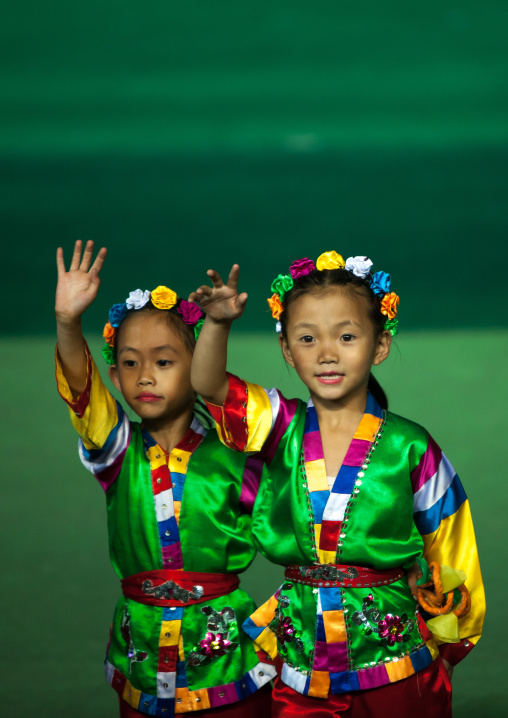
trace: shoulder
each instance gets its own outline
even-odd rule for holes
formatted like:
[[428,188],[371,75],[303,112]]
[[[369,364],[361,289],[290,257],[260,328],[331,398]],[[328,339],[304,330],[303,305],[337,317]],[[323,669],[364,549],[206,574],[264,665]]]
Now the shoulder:
[[409,440],[422,441],[428,442],[430,435],[428,431],[421,425],[411,420],[389,411],[387,413],[387,425],[391,430],[399,433],[404,436]]

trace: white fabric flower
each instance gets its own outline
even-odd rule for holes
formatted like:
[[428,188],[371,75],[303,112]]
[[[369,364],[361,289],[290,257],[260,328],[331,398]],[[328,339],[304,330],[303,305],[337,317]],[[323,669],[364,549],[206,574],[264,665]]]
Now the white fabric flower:
[[373,263],[368,257],[364,256],[357,256],[348,258],[345,265],[345,269],[350,271],[354,274],[359,277],[364,278],[369,274],[370,269],[373,265]]
[[147,304],[151,296],[151,292],[147,290],[143,291],[140,289],[130,292],[129,296],[126,301],[126,305],[128,309],[140,309]]
[[282,326],[280,321],[277,321],[276,326],[275,328],[277,333],[281,333],[282,329]]

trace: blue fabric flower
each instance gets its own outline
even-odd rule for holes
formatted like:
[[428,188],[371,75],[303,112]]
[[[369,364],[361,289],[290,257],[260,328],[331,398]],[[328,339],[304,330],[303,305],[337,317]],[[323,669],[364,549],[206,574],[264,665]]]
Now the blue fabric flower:
[[112,327],[118,327],[125,316],[127,312],[127,307],[125,303],[117,304],[112,306],[109,312],[109,321]]
[[378,271],[372,275],[372,278],[370,286],[371,290],[376,294],[382,296],[389,292],[391,285],[391,279],[390,275],[382,271]]

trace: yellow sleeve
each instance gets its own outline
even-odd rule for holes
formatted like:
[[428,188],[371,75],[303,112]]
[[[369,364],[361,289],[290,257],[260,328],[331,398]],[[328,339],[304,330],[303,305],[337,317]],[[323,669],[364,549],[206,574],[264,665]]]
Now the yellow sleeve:
[[57,349],[55,355],[57,390],[68,406],[72,424],[82,440],[84,447],[88,450],[101,449],[105,444],[113,429],[118,425],[119,415],[117,402],[102,382],[98,369],[89,351],[88,346],[84,345],[87,359],[87,377],[85,389],[76,399],[73,394],[65,377],[58,354]]

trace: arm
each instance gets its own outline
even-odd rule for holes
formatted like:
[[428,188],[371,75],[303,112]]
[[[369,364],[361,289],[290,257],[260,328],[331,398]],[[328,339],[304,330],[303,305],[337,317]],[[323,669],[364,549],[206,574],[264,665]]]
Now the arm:
[[107,250],[102,247],[90,269],[94,245],[93,241],[88,241],[81,258],[82,243],[79,239],[75,244],[69,271],[65,269],[63,250],[60,246],[57,250],[57,261],[58,279],[55,303],[55,309],[57,324],[57,349],[63,373],[73,394],[77,396],[85,389],[87,378],[87,358],[85,350],[85,342],[81,328],[81,316],[96,298],[100,283],[99,272],[104,262]]
[[459,478],[448,460],[433,439],[429,438],[428,446],[412,476],[414,495],[414,519],[424,541],[424,557],[429,565],[432,562],[464,571],[467,577],[465,583],[471,595],[471,607],[470,612],[458,619],[458,634],[454,641],[438,640],[440,654],[444,661],[453,666],[465,657],[478,641],[481,635],[485,611],[485,597],[469,503]]
[[[239,272],[239,266],[234,264],[225,286],[217,272],[209,269],[208,274],[214,287],[203,286],[190,296],[188,300],[198,303],[206,313],[206,318],[197,343],[192,362],[191,379],[194,390],[205,399],[216,424],[220,439],[228,446],[238,451],[257,452],[263,447],[269,436],[276,443],[291,421],[296,411],[296,401],[287,401],[274,390],[267,392],[260,386],[246,382],[226,372],[228,335],[233,321],[242,315],[247,299],[247,293],[238,294],[237,287]],[[284,410],[279,412],[281,401],[284,405]]]
[[204,285],[189,296],[189,301],[198,303],[207,315],[197,343],[193,358],[191,373],[192,386],[207,402],[217,405],[223,405],[228,392],[228,380],[226,372],[227,360],[227,343],[232,322],[242,316],[247,300],[247,293],[238,294],[237,288],[239,273],[239,265],[233,265],[226,284],[224,284],[219,274],[213,270],[208,270],[207,274],[212,281],[213,287]]

